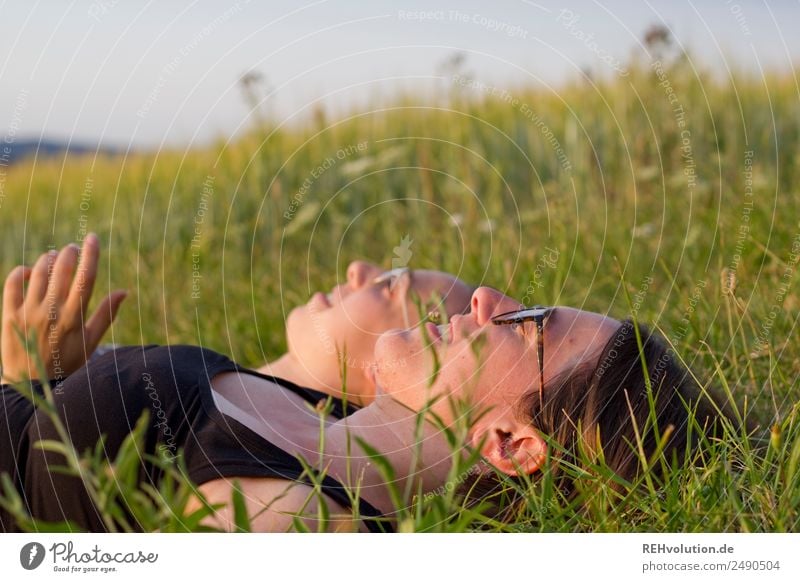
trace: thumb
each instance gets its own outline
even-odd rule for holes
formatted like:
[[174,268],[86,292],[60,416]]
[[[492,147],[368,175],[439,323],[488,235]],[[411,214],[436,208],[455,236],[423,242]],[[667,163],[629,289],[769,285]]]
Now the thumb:
[[86,334],[88,342],[93,345],[98,343],[115,318],[124,299],[128,296],[128,292],[124,290],[118,290],[111,293],[103,299],[97,309],[87,322],[86,326]]

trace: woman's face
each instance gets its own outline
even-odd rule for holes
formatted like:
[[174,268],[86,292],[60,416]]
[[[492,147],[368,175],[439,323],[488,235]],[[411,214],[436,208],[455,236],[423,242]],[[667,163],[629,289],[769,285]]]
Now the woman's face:
[[406,271],[392,276],[374,264],[362,261],[355,261],[349,265],[345,282],[335,287],[328,293],[316,292],[307,303],[292,310],[286,323],[289,352],[320,382],[331,387],[341,387],[342,363],[347,365],[347,389],[352,394],[374,396],[373,372],[375,343],[381,334],[389,329],[413,327],[419,322],[419,310],[414,302],[416,298],[421,301],[426,311],[436,310],[449,316],[468,310],[473,288],[454,276],[438,271],[418,270]]
[[[425,340],[420,327],[413,330],[394,330],[382,335],[376,345],[377,379],[379,388],[417,412],[435,399],[431,409],[447,424],[454,423],[456,410],[463,412],[466,406],[475,422],[471,430],[481,432],[481,427],[503,425],[503,419],[513,420],[521,397],[540,388],[536,324],[531,321],[519,326],[491,324],[492,316],[521,308],[519,303],[491,288],[481,287],[472,294],[470,314],[453,316],[447,329],[438,330],[429,323],[425,327],[431,341]],[[598,314],[565,307],[557,307],[552,309],[544,324],[544,378],[546,387],[549,379],[590,358],[595,358],[620,325],[618,321]],[[440,367],[432,383],[434,363],[430,348],[436,349]],[[399,360],[406,363],[401,366],[395,365]]]

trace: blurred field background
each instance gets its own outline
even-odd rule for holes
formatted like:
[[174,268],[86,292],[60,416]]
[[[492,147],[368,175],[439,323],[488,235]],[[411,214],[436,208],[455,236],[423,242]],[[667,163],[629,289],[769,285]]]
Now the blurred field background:
[[[795,412],[800,355],[795,337],[799,304],[797,266],[800,250],[800,89],[795,75],[702,70],[684,55],[663,54],[662,69],[633,58],[625,76],[576,79],[550,91],[522,86],[494,90],[468,77],[455,58],[447,86],[432,99],[398,96],[393,106],[353,111],[349,117],[330,119],[320,110],[304,125],[281,126],[266,116],[243,138],[202,149],[24,162],[6,169],[5,197],[0,210],[3,273],[19,262],[31,263],[50,245],[61,246],[94,230],[103,242],[102,270],[95,299],[114,287],[132,290],[107,341],[122,343],[195,343],[216,349],[254,366],[284,350],[283,323],[289,308],[340,282],[351,259],[366,258],[389,268],[403,237],[411,238],[409,267],[447,270],[473,283],[491,285],[527,303],[563,304],[657,325],[695,372],[717,386],[726,384],[764,429],[787,424]],[[791,529],[796,527],[797,471],[750,491],[752,507],[726,512],[719,499],[686,499],[682,507],[721,508],[718,518],[682,517],[683,522],[597,523],[598,529]],[[783,444],[787,458],[800,452],[791,442]],[[790,489],[790,498],[779,503],[782,487]]]

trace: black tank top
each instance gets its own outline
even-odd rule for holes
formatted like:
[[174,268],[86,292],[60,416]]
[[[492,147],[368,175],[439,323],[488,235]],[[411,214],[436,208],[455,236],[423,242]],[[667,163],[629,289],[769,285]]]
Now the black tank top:
[[[54,392],[56,407],[78,452],[94,447],[101,435],[105,435],[105,456],[112,460],[145,409],[150,413],[143,453],[165,457],[182,453],[189,478],[197,485],[222,477],[269,477],[311,483],[300,461],[235,420],[221,413],[214,403],[210,382],[216,374],[233,370],[254,375],[274,382],[314,405],[331,398],[331,416],[341,418],[357,409],[323,393],[242,367],[223,355],[208,349],[188,345],[121,347],[92,360],[67,378]],[[0,471],[9,473],[23,496],[32,516],[50,522],[70,522],[87,531],[103,531],[107,529],[79,479],[49,470],[65,463],[62,455],[32,446],[39,439],[59,439],[49,416],[37,410],[11,387],[3,386],[0,413]],[[354,509],[370,531],[389,531],[390,527],[375,508],[361,499],[355,509],[345,488],[332,478],[324,476],[321,482],[321,492],[343,507]],[[157,487],[162,476],[159,468],[143,458],[139,470],[139,483],[150,483]],[[0,530],[14,531],[9,515],[0,511]],[[41,386],[33,382],[31,388],[41,393]]]

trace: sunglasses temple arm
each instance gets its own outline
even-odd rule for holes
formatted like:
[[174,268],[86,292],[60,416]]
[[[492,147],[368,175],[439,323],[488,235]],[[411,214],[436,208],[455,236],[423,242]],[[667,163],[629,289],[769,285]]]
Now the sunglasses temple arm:
[[543,362],[544,343],[543,340],[543,324],[540,320],[537,324],[537,355],[539,367],[540,379],[540,387],[539,391],[540,407],[543,407],[543,393],[544,385]]

